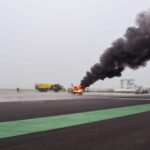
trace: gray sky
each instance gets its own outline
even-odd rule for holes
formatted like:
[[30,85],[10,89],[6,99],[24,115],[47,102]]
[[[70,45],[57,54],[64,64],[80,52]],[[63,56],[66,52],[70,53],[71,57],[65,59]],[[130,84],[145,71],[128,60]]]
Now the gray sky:
[[[150,0],[70,0],[0,0],[0,67],[1,71],[0,78],[0,88],[14,88],[18,87],[25,88],[34,88],[35,83],[43,82],[60,83],[68,87],[71,83],[78,84],[88,70],[98,61],[99,57],[104,51],[114,40],[123,35],[128,26],[134,25],[135,18],[138,13],[149,8],[150,4]],[[150,86],[149,75],[150,77],[150,63],[148,63],[147,67],[134,71],[127,68],[123,73],[122,78],[135,78],[138,85]],[[121,78],[115,78],[113,79],[107,79],[104,81],[99,81],[90,87],[119,87]]]

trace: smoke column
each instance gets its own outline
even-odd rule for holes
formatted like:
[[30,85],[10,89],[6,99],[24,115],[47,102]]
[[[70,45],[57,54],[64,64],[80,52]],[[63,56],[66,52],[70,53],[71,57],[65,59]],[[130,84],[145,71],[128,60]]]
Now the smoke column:
[[127,67],[131,68],[132,69],[137,69],[142,66],[145,66],[147,61],[150,60],[150,10],[146,11],[144,11],[137,15],[136,20],[136,26],[127,28],[126,32],[125,32],[124,36],[118,39],[112,43],[111,47],[107,48],[104,53],[100,56],[99,62],[94,65],[91,69],[91,70],[87,72],[85,77],[81,81],[81,85],[85,87],[89,86],[98,80],[103,80],[106,78],[112,78],[116,76],[121,76],[122,71]]

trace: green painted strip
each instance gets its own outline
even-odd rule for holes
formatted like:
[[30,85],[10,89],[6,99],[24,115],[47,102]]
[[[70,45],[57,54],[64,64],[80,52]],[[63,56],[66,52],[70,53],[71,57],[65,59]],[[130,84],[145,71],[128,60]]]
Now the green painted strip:
[[39,132],[52,130],[62,128],[79,125],[89,123],[105,120],[120,117],[127,116],[139,113],[146,112],[150,111],[150,104],[141,104],[143,105],[139,105],[124,107],[116,108],[101,110],[85,112],[72,114],[61,115],[57,116],[45,117],[36,118],[32,119],[20,120],[14,121],[0,122],[0,138],[4,138],[33,133]]

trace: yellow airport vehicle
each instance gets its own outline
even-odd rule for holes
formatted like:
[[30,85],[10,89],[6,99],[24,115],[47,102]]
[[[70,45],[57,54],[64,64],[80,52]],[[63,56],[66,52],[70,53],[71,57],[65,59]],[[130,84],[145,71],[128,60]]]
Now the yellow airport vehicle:
[[35,89],[41,92],[53,91],[58,92],[62,90],[63,88],[63,86],[59,84],[49,84],[41,83],[39,84],[35,84]]

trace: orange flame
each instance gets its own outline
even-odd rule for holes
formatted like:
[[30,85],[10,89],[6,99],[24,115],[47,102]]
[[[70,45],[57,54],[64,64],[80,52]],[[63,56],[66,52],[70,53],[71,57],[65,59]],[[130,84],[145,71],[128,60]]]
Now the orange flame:
[[73,90],[73,93],[82,94],[83,93],[85,89],[82,85],[77,85],[79,86],[75,86]]

